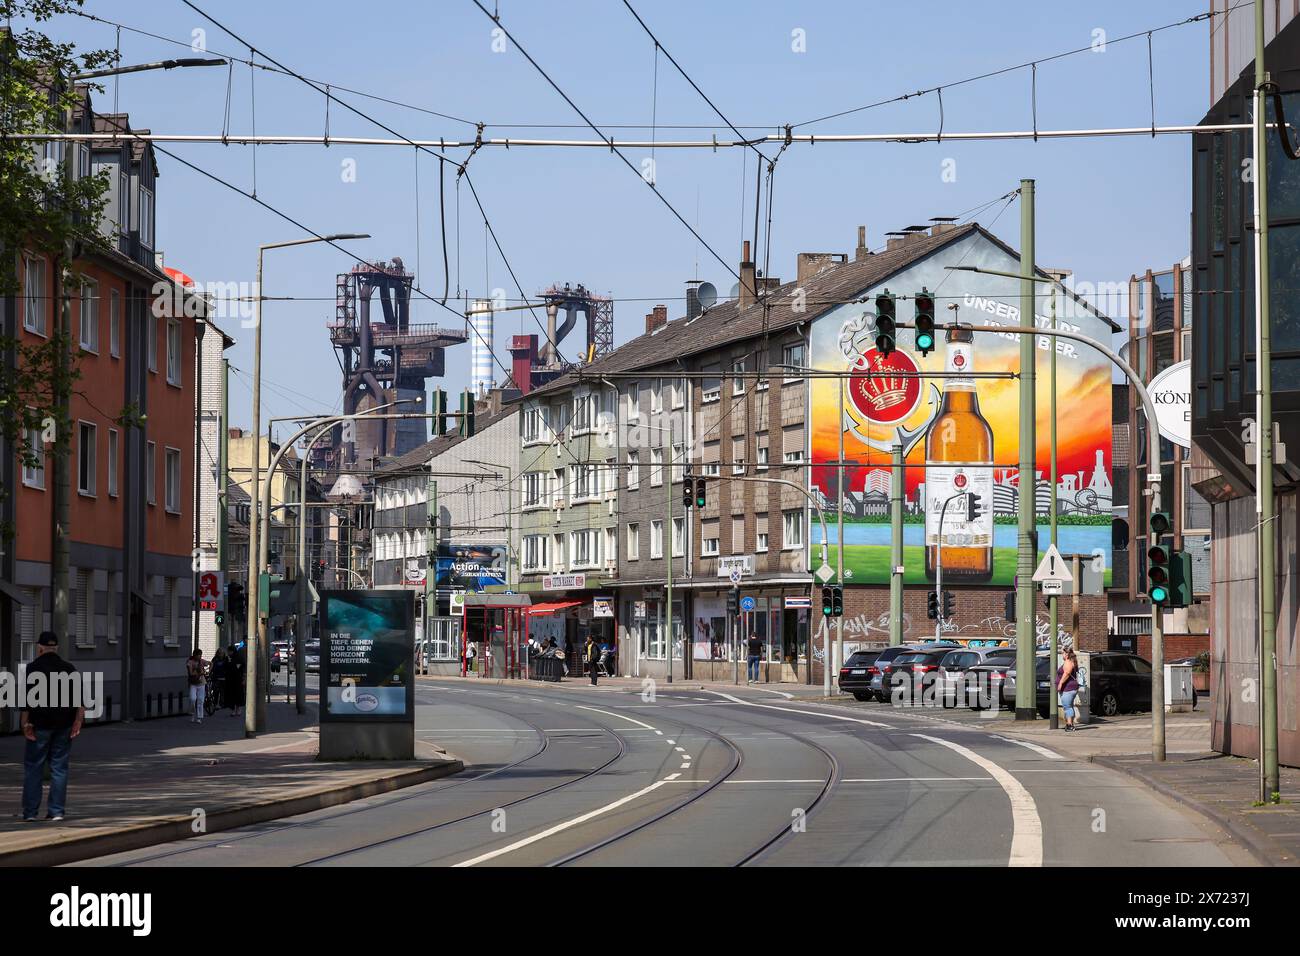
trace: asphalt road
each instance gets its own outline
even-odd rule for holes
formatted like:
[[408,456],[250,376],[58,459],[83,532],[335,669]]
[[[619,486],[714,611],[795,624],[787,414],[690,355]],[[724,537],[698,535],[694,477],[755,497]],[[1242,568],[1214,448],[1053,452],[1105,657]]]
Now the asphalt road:
[[417,733],[463,758],[467,769],[461,775],[331,809],[86,862],[111,866],[425,866],[1043,865],[1218,866],[1249,864],[1249,856],[1200,819],[1117,773],[995,736],[986,730],[882,708],[866,712],[789,700],[768,691],[741,688],[734,694],[660,688],[652,702],[620,688],[568,684],[509,687],[462,681],[421,681],[417,687]]

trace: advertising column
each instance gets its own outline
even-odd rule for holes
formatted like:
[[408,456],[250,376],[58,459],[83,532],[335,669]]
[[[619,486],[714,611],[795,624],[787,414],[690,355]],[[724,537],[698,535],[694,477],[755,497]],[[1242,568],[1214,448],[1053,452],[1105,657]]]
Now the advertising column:
[[320,758],[327,760],[371,759],[414,760],[414,595],[411,591],[383,590],[342,590],[322,592],[320,616],[322,639],[320,670]]

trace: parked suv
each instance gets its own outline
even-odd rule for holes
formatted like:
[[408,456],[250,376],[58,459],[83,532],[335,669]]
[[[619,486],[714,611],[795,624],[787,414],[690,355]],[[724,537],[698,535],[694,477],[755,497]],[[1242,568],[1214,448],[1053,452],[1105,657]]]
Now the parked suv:
[[914,649],[911,653],[900,655],[892,662],[890,674],[882,681],[885,692],[892,701],[897,690],[908,703],[921,703],[926,692],[933,688],[937,679],[940,662],[952,652],[947,646]]
[[944,706],[957,706],[967,702],[970,696],[967,692],[968,685],[973,686],[974,677],[971,669],[989,661],[1010,655],[1014,656],[1015,648],[1001,647],[964,647],[951,650],[940,661],[938,670],[937,689]]
[[[1095,652],[1088,655],[1088,664],[1085,674],[1087,680],[1090,711],[1101,716],[1110,717],[1125,711],[1150,711],[1152,704],[1152,668],[1150,663],[1134,654],[1123,652]],[[1038,710],[1045,715],[1048,711],[1048,698],[1053,682],[1049,676],[1047,657],[1039,659],[1037,697]]]
[[842,691],[850,693],[859,701],[867,701],[872,695],[870,688],[872,677],[869,671],[883,650],[860,650],[855,652],[846,660],[839,673],[839,686]]

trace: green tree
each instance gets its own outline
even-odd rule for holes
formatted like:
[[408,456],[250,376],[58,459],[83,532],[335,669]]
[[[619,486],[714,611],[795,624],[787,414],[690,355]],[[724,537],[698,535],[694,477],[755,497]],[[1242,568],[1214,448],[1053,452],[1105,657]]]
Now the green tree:
[[[70,176],[67,163],[59,160],[69,145],[11,138],[19,134],[64,132],[79,100],[75,74],[114,64],[117,55],[108,49],[77,53],[73,44],[54,41],[42,28],[54,17],[77,11],[84,0],[0,0],[0,298],[23,293],[21,272],[23,252],[47,256],[55,264],[53,279],[40,294],[47,295],[52,286],[58,299],[46,339],[25,338],[15,330],[0,337],[0,435],[26,464],[37,464],[41,451],[30,438],[34,433],[42,444],[53,439],[55,456],[69,455],[71,430],[69,402],[79,375],[69,327],[67,297],[76,288],[71,266],[85,253],[106,249],[106,239],[99,230],[108,185],[106,176]],[[6,538],[13,528],[0,528]]]

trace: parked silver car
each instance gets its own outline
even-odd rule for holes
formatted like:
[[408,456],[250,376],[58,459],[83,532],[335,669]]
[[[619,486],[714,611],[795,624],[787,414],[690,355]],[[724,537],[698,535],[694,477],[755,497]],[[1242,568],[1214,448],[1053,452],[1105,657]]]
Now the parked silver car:
[[976,673],[970,670],[986,662],[1009,656],[1014,657],[1015,647],[999,646],[995,647],[962,647],[950,651],[940,662],[936,680],[936,690],[944,706],[961,706],[968,703],[967,685],[975,688]]

